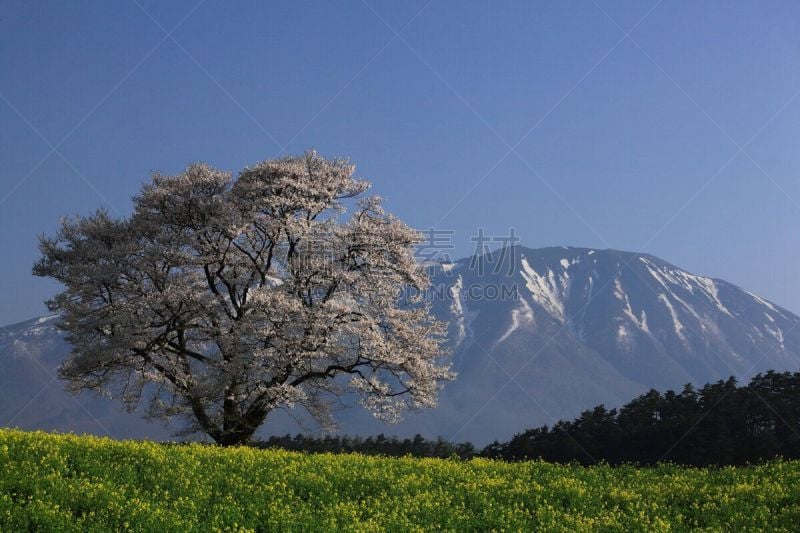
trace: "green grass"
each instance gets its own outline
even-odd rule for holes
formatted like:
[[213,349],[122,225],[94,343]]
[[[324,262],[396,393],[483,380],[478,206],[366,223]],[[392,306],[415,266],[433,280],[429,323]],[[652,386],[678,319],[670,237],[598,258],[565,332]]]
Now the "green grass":
[[482,460],[391,459],[352,455],[311,454],[246,448],[226,449],[200,445],[165,446],[159,444],[0,429],[0,531],[45,530],[238,531],[307,530],[487,530],[577,530],[660,531],[704,528],[710,530],[796,530],[800,522],[800,462],[779,461],[745,468],[697,469],[666,465],[655,468],[560,466],[541,462],[507,463]]

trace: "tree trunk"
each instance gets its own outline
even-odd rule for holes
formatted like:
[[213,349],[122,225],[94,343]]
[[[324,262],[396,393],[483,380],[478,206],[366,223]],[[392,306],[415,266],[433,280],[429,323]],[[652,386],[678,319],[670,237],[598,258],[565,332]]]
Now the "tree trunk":
[[223,428],[213,433],[209,433],[218,445],[225,446],[235,446],[247,444],[257,430],[265,421],[268,411],[261,409],[253,409],[243,414],[237,413],[224,414]]
[[233,446],[239,446],[247,444],[255,432],[258,427],[242,427],[223,432],[218,433],[212,436],[217,444],[224,447]]

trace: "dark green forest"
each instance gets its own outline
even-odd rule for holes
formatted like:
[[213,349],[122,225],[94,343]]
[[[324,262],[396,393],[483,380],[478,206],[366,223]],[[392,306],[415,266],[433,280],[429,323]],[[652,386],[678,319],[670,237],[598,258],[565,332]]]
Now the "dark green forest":
[[482,455],[510,460],[541,458],[553,462],[578,462],[589,465],[602,460],[610,464],[633,463],[648,465],[666,461],[687,465],[740,465],[777,457],[800,458],[800,373],[770,372],[756,375],[746,386],[738,386],[734,378],[706,385],[699,389],[687,384],[681,392],[651,390],[618,409],[607,409],[601,405],[584,412],[575,420],[558,422],[552,427],[542,427],[521,432],[506,443],[494,443],[483,450]]

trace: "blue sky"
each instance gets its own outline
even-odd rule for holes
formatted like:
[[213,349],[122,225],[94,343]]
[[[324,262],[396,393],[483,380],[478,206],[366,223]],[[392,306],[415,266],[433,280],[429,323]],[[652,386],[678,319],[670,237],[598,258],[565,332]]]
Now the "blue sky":
[[648,252],[697,273],[724,278],[800,313],[800,55],[800,5],[795,2],[592,2],[378,2],[150,2],[3,3],[0,21],[0,325],[43,314],[43,300],[58,290],[54,283],[31,276],[38,233],[53,233],[61,215],[87,213],[102,205],[118,215],[128,213],[131,197],[154,170],[172,173],[199,159],[231,171],[264,159],[314,148],[326,156],[350,156],[391,210],[416,227],[454,231],[454,258],[471,254],[477,229],[502,237],[512,227],[525,246],[570,245]]

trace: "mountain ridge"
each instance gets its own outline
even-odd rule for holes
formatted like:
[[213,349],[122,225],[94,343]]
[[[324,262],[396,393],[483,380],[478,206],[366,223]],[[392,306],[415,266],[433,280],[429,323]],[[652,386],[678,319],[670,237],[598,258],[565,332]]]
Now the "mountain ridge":
[[[453,261],[429,265],[432,287],[426,295],[436,315],[449,323],[449,337],[458,378],[443,388],[438,409],[412,414],[398,426],[386,426],[356,409],[344,410],[339,415],[343,432],[362,434],[388,432],[473,440],[476,444],[506,438],[523,429],[574,417],[582,410],[601,403],[614,407],[649,389],[678,389],[688,382],[699,384],[733,376],[743,380],[766,369],[795,370],[800,366],[800,318],[784,308],[724,280],[693,274],[651,254],[577,247],[528,248],[513,245]],[[17,369],[0,380],[18,382],[8,385],[18,396],[8,404],[24,404],[24,390],[39,387],[39,381],[25,388],[17,386],[39,370],[30,358],[38,357],[51,374],[68,348],[49,320],[33,319],[0,329],[0,358],[11,353]],[[64,399],[54,398],[44,406],[27,405],[27,415],[15,418],[56,430],[87,415]],[[85,400],[108,424],[119,423],[124,435],[163,436],[165,428],[153,424],[118,422],[133,415],[113,414],[106,399]],[[297,432],[297,424],[286,413],[278,413],[267,422],[268,433]],[[36,410],[60,409],[60,416],[49,416]],[[0,424],[7,424],[6,409],[0,404]],[[17,335],[9,344],[8,331]]]

